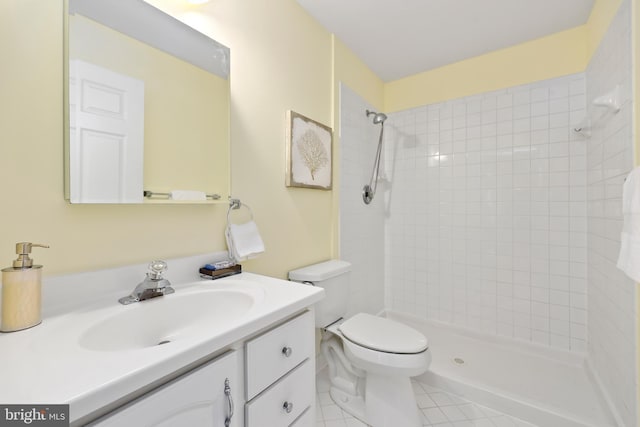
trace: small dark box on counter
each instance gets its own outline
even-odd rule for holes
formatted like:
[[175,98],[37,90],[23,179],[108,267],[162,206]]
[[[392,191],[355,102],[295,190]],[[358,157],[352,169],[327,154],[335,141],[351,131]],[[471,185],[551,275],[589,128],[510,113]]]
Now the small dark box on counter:
[[227,268],[223,268],[214,270],[210,270],[205,268],[200,268],[199,272],[200,272],[201,277],[208,279],[212,279],[212,280],[230,276],[233,275],[239,274],[243,271],[240,264],[236,264]]

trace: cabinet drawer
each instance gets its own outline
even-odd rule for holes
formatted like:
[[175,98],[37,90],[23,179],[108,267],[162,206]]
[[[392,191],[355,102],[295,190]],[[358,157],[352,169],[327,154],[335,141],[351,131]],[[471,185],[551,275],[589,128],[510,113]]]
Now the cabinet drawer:
[[307,360],[267,390],[246,405],[246,426],[288,427],[306,410],[314,403],[314,364]]
[[286,373],[306,359],[314,356],[315,337],[314,332],[314,321],[313,314],[308,311],[282,325],[246,343],[246,386],[247,402]]

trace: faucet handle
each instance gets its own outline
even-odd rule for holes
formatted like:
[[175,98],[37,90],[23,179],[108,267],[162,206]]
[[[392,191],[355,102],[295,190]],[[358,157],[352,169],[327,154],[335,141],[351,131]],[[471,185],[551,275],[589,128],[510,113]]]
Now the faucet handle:
[[153,260],[149,265],[149,278],[153,280],[158,280],[162,279],[162,275],[168,268],[167,262],[160,260]]

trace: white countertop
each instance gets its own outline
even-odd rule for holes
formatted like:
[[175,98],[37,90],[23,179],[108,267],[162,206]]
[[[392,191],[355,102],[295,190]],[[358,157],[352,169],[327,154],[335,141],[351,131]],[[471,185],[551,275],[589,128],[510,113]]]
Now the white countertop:
[[[73,422],[107,405],[212,353],[219,351],[257,331],[312,305],[324,297],[324,291],[320,288],[249,273],[243,273],[226,278],[173,285],[177,293],[159,298],[167,298],[205,288],[222,288],[245,287],[257,289],[263,296],[249,311],[235,320],[225,321],[224,327],[213,325],[208,336],[184,337],[164,345],[114,351],[100,351],[84,348],[78,342],[78,336],[96,321],[97,313],[113,312],[130,307],[120,305],[117,300],[122,291],[103,296],[100,302],[92,302],[89,306],[63,313],[48,314],[39,326],[21,332],[0,334],[0,401],[4,404],[70,404],[70,417]],[[153,304],[153,300],[133,304]]]

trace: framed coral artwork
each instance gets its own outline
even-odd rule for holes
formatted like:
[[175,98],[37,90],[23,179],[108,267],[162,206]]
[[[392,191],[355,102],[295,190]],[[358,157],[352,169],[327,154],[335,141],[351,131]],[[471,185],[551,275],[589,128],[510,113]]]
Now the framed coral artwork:
[[332,189],[332,132],[331,128],[293,111],[289,110],[286,115],[287,127],[286,139],[287,149],[287,156],[286,187],[301,187],[328,190]]

